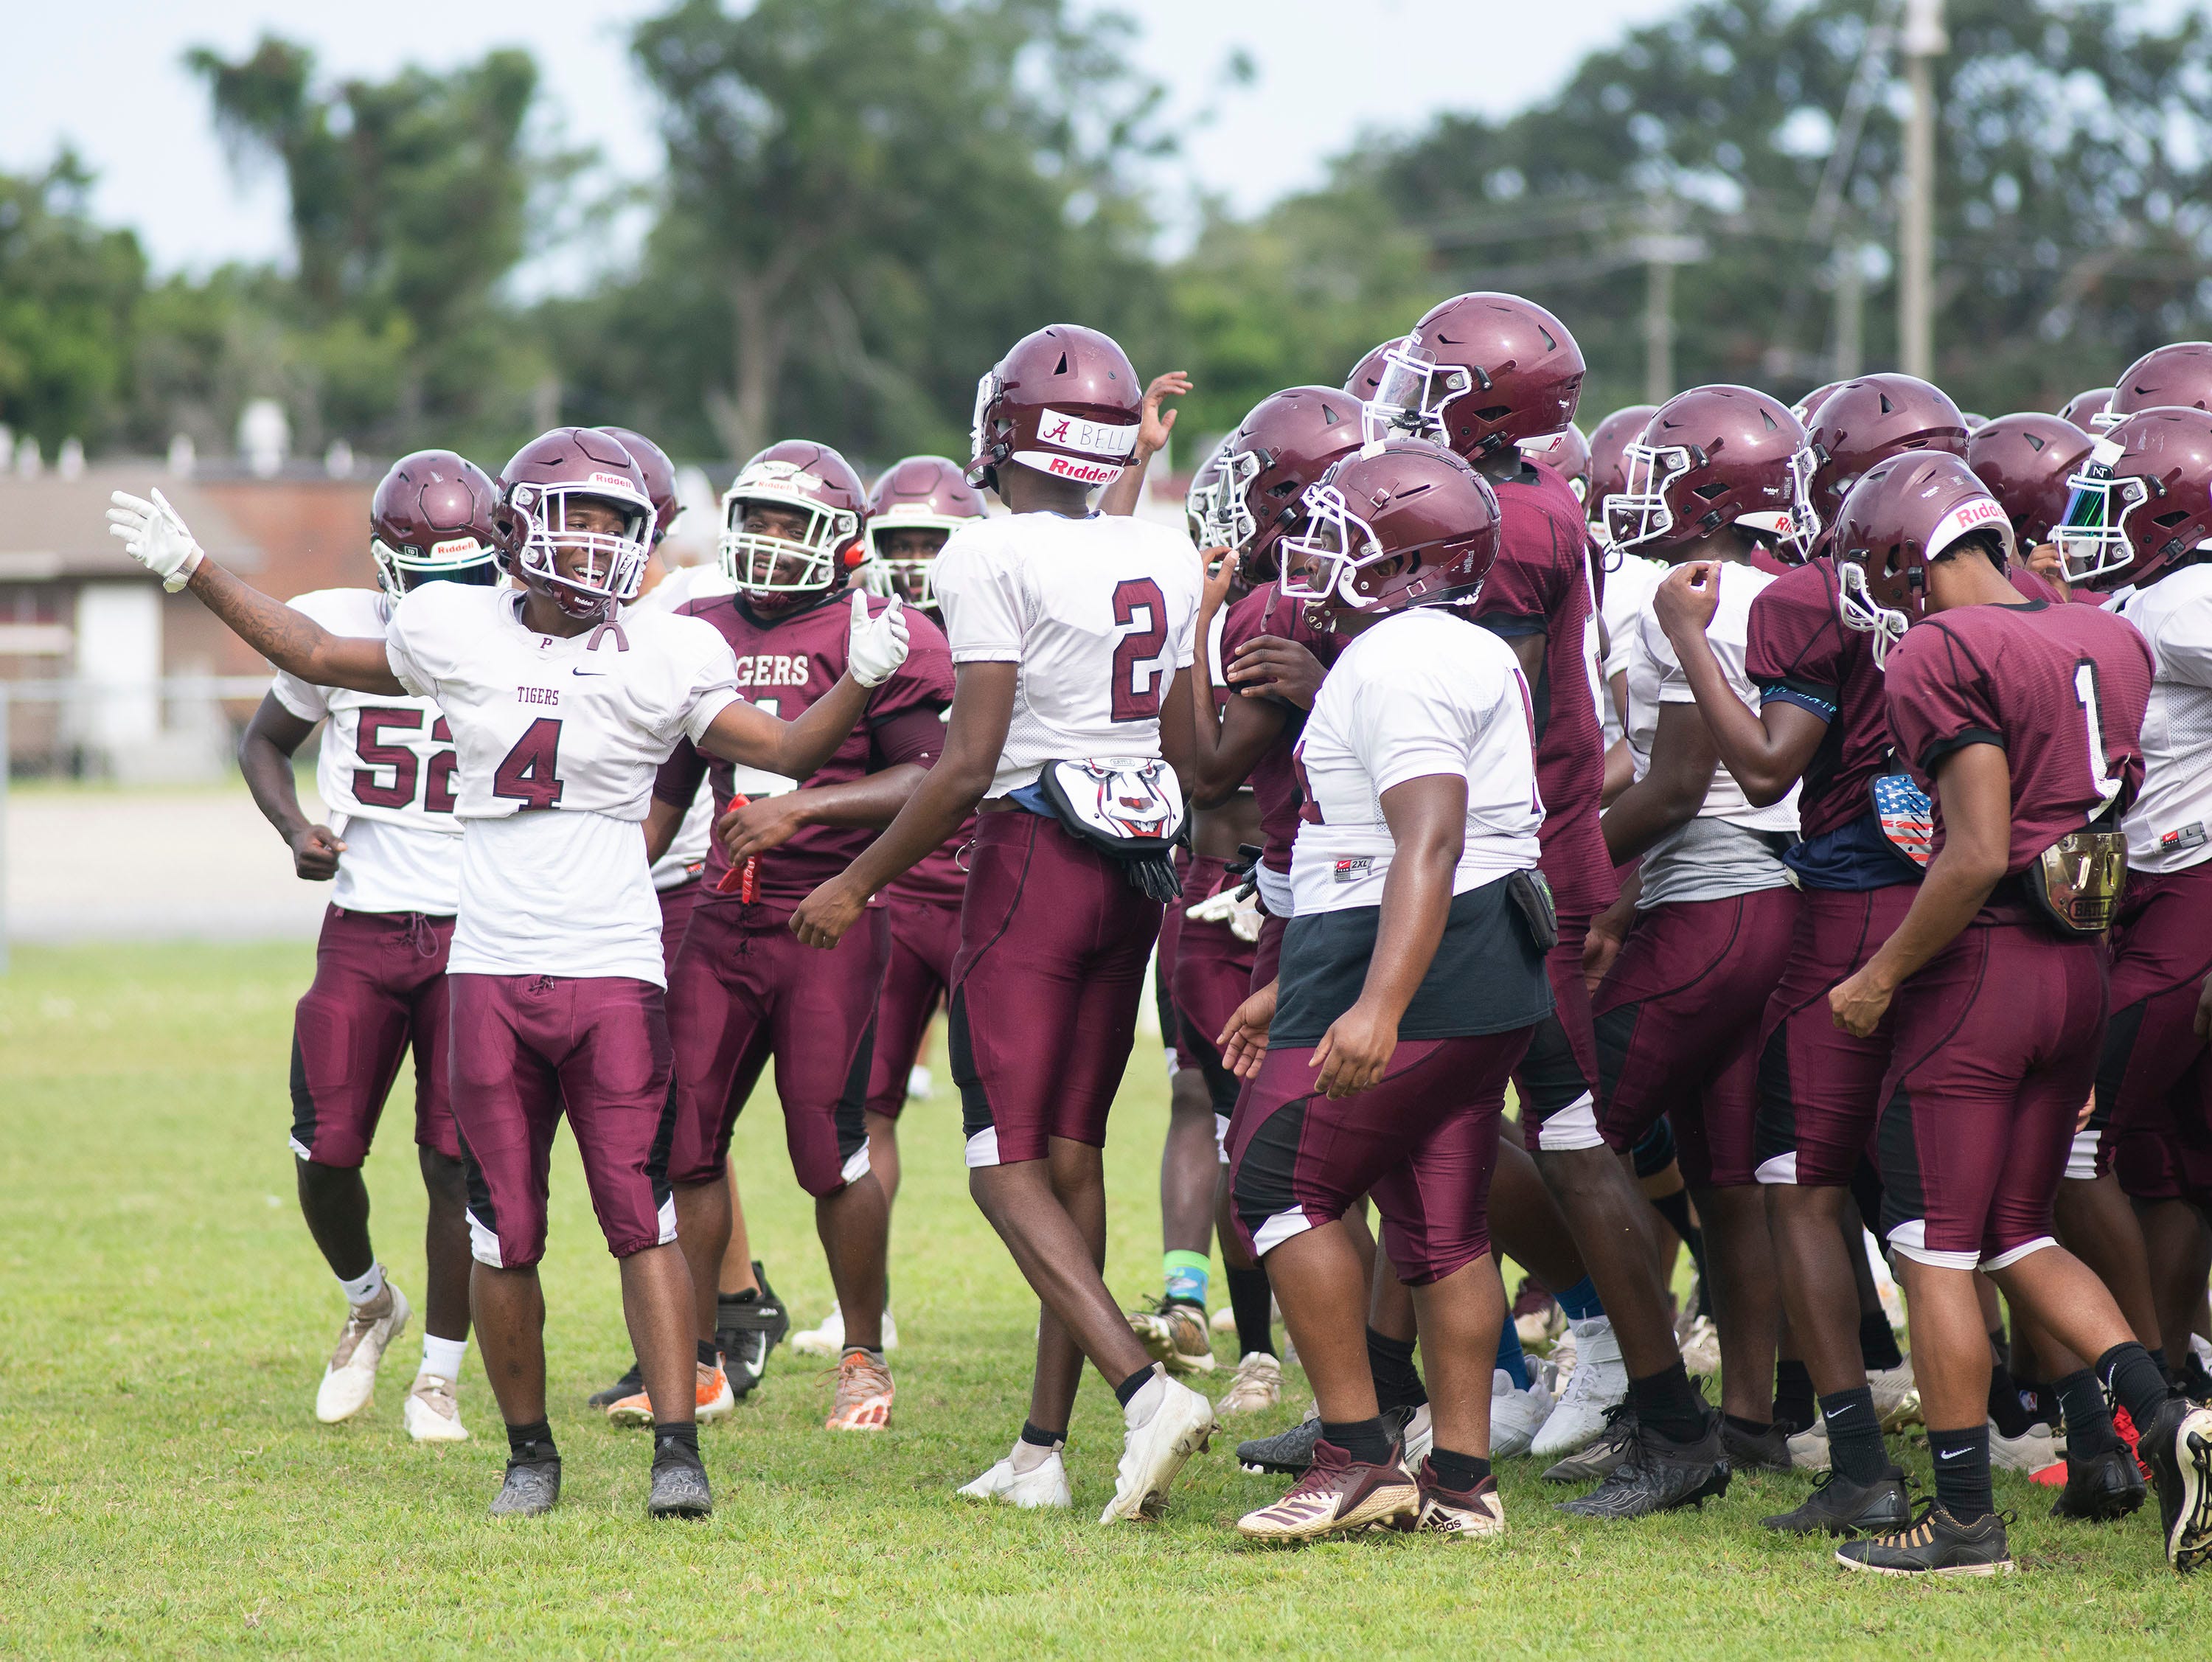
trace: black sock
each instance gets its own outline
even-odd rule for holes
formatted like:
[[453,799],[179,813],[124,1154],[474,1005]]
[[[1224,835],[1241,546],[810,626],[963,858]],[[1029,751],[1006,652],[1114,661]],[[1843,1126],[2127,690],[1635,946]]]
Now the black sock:
[[1888,1475],[1892,1470],[1869,1386],[1863,1386],[1821,1397],[1818,1403],[1828,1431],[1832,1468],[1841,1476],[1856,1483],[1868,1484]]
[[674,1461],[703,1470],[703,1464],[699,1452],[697,1427],[695,1422],[656,1423],[653,1428],[654,1455],[653,1463],[657,1466]]
[[2127,1409],[2139,1435],[2147,1435],[2171,1394],[2163,1374],[2142,1346],[2130,1340],[2111,1348],[2095,1360],[2094,1372],[2111,1399]]
[[1255,1353],[1276,1355],[1272,1331],[1272,1293],[1265,1269],[1255,1266],[1249,1269],[1227,1268],[1225,1276],[1236,1329],[1240,1355]]
[[1492,1473],[1492,1462],[1486,1458],[1462,1454],[1433,1446],[1428,1457],[1428,1464],[1439,1486],[1448,1490],[1462,1493],[1472,1490]]
[[1019,1439],[1024,1443],[1048,1449],[1065,1442],[1066,1431],[1052,1431],[1040,1428],[1033,1422],[1025,1421]]
[[1149,1365],[1123,1379],[1114,1386],[1115,1394],[1121,1406],[1126,1409],[1136,1397],[1157,1375],[1156,1367]]
[[2167,1360],[2166,1353],[2162,1346],[2147,1348],[2147,1355],[2158,1367],[2171,1388],[2179,1383]]
[[1808,1429],[1814,1423],[1818,1412],[1813,1383],[1805,1363],[1802,1360],[1783,1359],[1778,1364],[1777,1388],[1772,1408],[1773,1422],[1784,1425],[1791,1435]]
[[1366,1344],[1379,1407],[1384,1409],[1395,1408],[1418,1408],[1430,1400],[1412,1360],[1416,1341],[1394,1339],[1369,1326],[1366,1330]]
[[698,1366],[710,1367],[719,1366],[720,1358],[716,1341],[702,1340],[696,1343],[696,1359]]
[[2051,1386],[2047,1383],[2014,1374],[2014,1379],[2016,1390],[2033,1421],[2055,1426],[2060,1423],[2061,1412]]
[[1859,1327],[1859,1342],[1863,1367],[1869,1372],[1896,1367],[1901,1365],[1903,1359],[1894,1332],[1886,1314],[1879,1309],[1862,1314]]
[[1684,1365],[1678,1360],[1669,1368],[1642,1379],[1630,1379],[1627,1400],[1634,1406],[1639,1424],[1676,1443],[1695,1442],[1706,1434],[1710,1412],[1702,1397],[1690,1382]]
[[511,1464],[538,1464],[557,1460],[558,1457],[549,1422],[541,1420],[526,1424],[507,1426]]
[[2034,1422],[2033,1415],[2021,1400],[2019,1389],[2004,1361],[1993,1358],[1988,1398],[1988,1413],[2001,1435],[2015,1439],[2026,1434]]
[[1994,1512],[1988,1425],[1984,1422],[1952,1430],[1929,1429],[1929,1442],[1934,1463],[1937,1500],[1960,1523],[1972,1522]]
[[2083,1368],[2060,1379],[2053,1385],[2061,1406],[2067,1435],[2069,1457],[2085,1461],[2117,1450],[2119,1442],[2103,1389],[2090,1369]]
[[758,1288],[751,1288],[734,1294],[718,1291],[717,1297],[718,1305],[749,1305],[757,1301],[761,1295]]
[[1387,1464],[1395,1452],[1392,1440],[1379,1415],[1361,1421],[1345,1422],[1322,1422],[1322,1438],[1346,1451],[1354,1461],[1371,1464]]

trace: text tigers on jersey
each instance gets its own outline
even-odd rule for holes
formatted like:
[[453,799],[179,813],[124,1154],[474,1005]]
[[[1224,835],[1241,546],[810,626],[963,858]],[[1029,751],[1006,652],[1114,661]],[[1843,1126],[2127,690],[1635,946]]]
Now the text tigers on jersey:
[[737,656],[736,685],[739,687],[805,686],[812,679],[812,659],[807,654],[761,654]]

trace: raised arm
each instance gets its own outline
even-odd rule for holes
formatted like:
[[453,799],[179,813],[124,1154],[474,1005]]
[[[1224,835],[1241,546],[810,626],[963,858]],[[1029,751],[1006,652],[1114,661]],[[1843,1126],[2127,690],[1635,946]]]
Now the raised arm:
[[1143,401],[1136,447],[1131,464],[1100,493],[1099,511],[1107,516],[1132,516],[1141,497],[1143,484],[1152,457],[1164,446],[1176,418],[1176,411],[1161,411],[1162,399],[1187,393],[1192,386],[1186,373],[1175,370],[1154,378],[1148,387]]
[[1692,562],[1674,570],[1655,592],[1653,609],[1680,663],[1719,757],[1753,806],[1763,807],[1781,801],[1803,774],[1827,732],[1828,723],[1802,705],[1784,700],[1767,701],[1756,714],[1741,702],[1713,651],[1706,631],[1717,606],[1721,566],[1718,562]]

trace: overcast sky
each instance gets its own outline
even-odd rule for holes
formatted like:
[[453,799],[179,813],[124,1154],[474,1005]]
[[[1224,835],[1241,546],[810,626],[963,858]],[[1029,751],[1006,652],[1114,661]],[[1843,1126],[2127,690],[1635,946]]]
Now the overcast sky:
[[[531,47],[545,77],[548,102],[566,142],[598,145],[616,177],[648,178],[660,161],[647,100],[623,52],[627,25],[662,8],[650,0],[375,0],[346,5],[246,0],[52,0],[9,6],[3,38],[13,71],[0,104],[0,167],[17,171],[43,163],[66,137],[100,175],[94,205],[102,219],[135,227],[162,270],[282,257],[287,253],[283,185],[272,174],[240,181],[210,129],[205,91],[180,66],[185,49],[203,43],[235,58],[270,29],[307,40],[328,75],[386,75],[407,61],[446,67],[507,43]],[[1445,108],[1505,113],[1554,89],[1583,52],[1676,9],[1682,0],[1577,0],[1565,9],[1486,0],[1117,0],[1140,23],[1139,64],[1170,87],[1175,110],[1189,122],[1183,155],[1161,174],[1164,205],[1185,199],[1194,184],[1248,210],[1319,177],[1324,162],[1366,127],[1412,128]],[[1254,85],[1231,86],[1221,70],[1240,47],[1258,66]],[[562,286],[562,274],[541,271],[532,286]]]

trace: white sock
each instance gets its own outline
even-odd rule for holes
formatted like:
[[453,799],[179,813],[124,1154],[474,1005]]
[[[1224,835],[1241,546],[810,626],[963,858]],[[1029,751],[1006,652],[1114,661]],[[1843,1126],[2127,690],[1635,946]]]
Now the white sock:
[[1125,1426],[1131,1430],[1141,1428],[1149,1422],[1164,1402],[1167,1387],[1166,1377],[1155,1369],[1152,1377],[1124,1409]]
[[458,1382],[467,1348],[467,1339],[443,1339],[425,1332],[422,1362],[419,1373]]
[[359,1277],[351,1279],[339,1278],[339,1283],[349,1304],[356,1307],[374,1300],[383,1292],[386,1284],[383,1269],[380,1263],[373,1263],[369,1269]]

